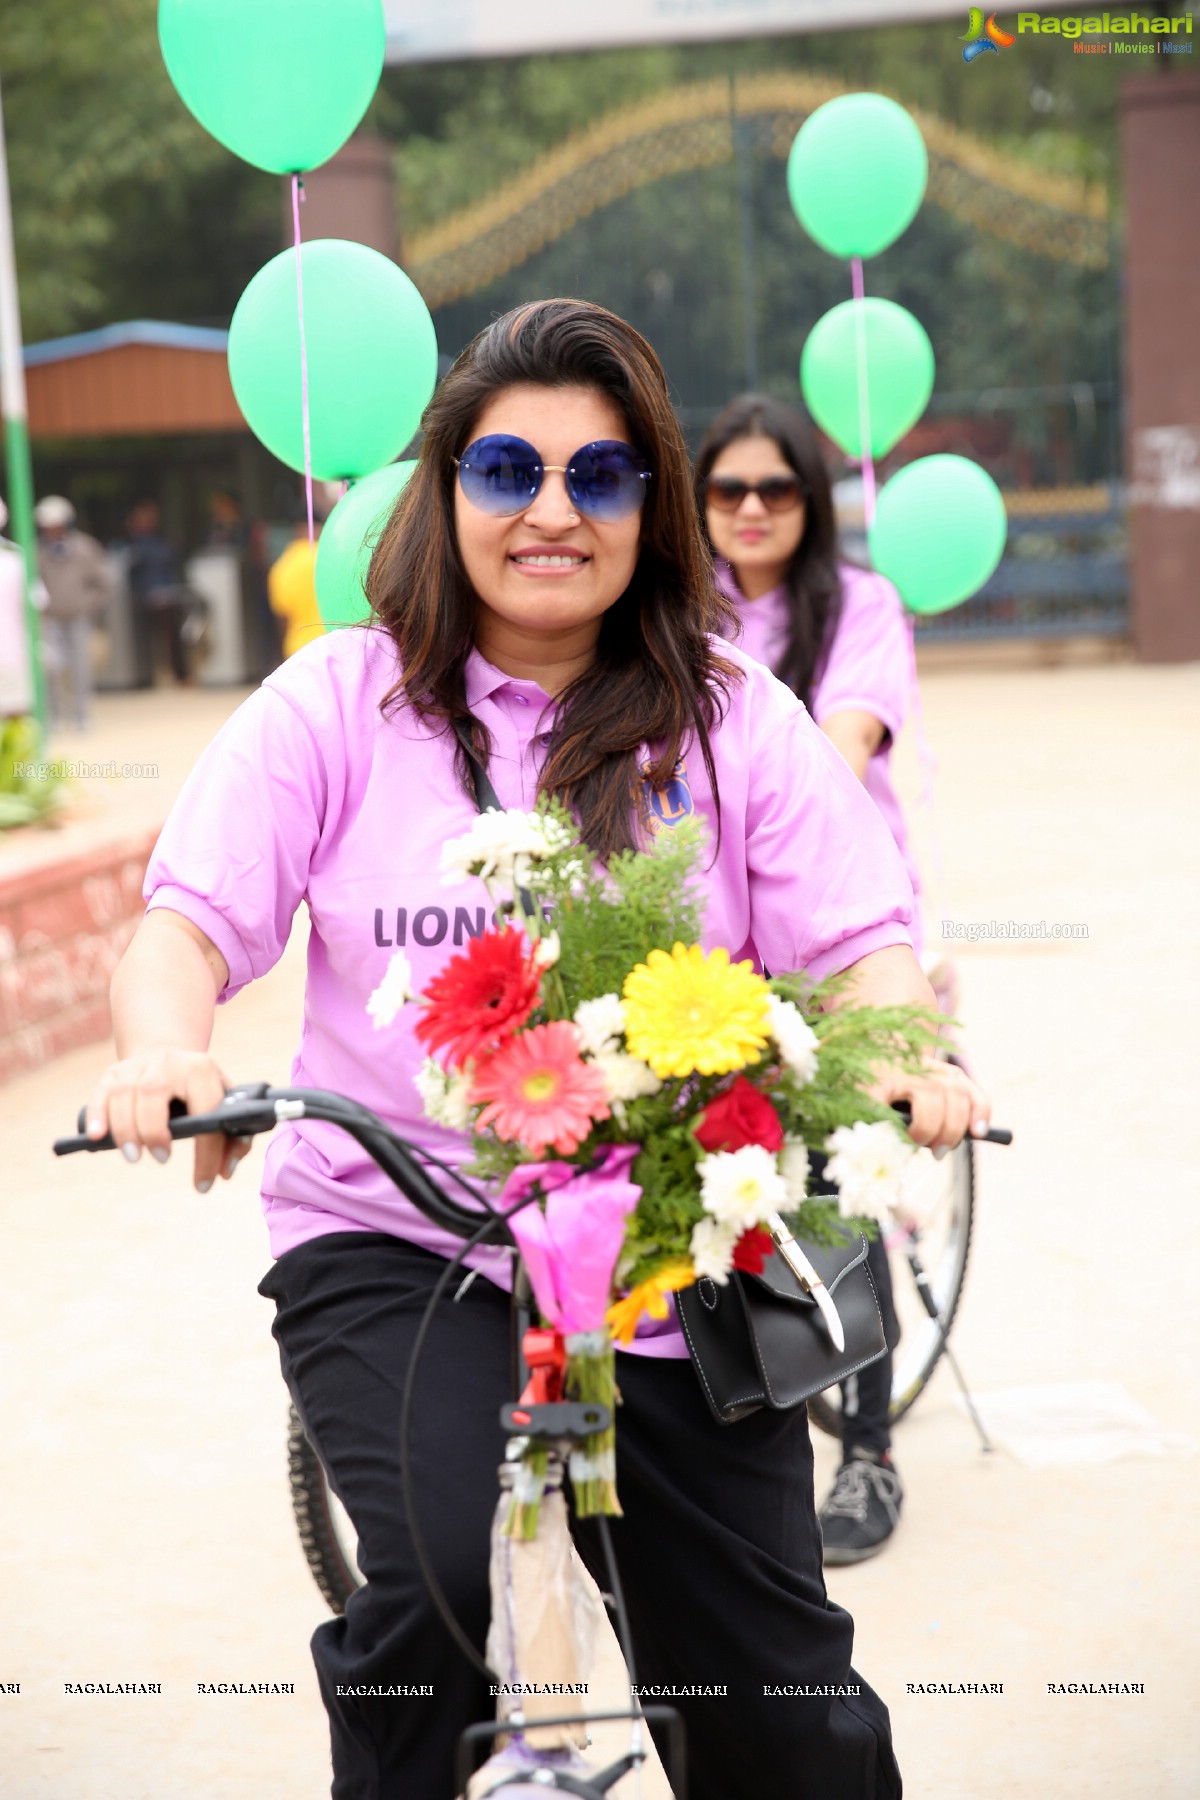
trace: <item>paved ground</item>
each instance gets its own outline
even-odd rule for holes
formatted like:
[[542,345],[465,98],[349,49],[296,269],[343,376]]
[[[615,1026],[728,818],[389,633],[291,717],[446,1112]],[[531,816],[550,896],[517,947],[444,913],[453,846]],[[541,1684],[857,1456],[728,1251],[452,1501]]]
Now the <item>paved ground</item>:
[[[188,1190],[183,1166],[50,1159],[48,1141],[66,1128],[107,1056],[96,1047],[0,1090],[6,1283],[0,1330],[7,1530],[0,1544],[0,1786],[16,1800],[316,1800],[327,1787],[324,1729],[305,1644],[322,1611],[295,1544],[282,1469],[283,1397],[257,1281],[265,1262],[251,1163],[205,1200]],[[956,1346],[982,1404],[997,1389],[1100,1377],[1121,1384],[1166,1426],[1200,1436],[1194,1395],[1196,1218],[1192,1022],[1200,1013],[1193,917],[1197,875],[1197,671],[1112,664],[1068,669],[936,667],[924,681],[929,736],[938,749],[937,818],[944,868],[934,920],[1083,923],[1086,941],[987,940],[957,947],[974,1055],[1018,1144],[986,1155],[979,1242]],[[1192,1461],[1135,1457],[1101,1466],[1028,1468],[1006,1449],[984,1458],[942,1374],[896,1442],[907,1495],[903,1527],[884,1558],[830,1578],[830,1592],[856,1614],[859,1667],[889,1700],[910,1799],[1192,1800],[1200,1761],[1191,1667],[1197,1595]],[[162,804],[232,698],[202,693],[103,699],[88,755],[159,763],[159,780],[112,784],[88,797],[96,830],[117,803],[137,822]],[[302,965],[298,940],[270,979],[219,1016],[218,1048],[232,1076],[281,1076],[290,1055]],[[294,1681],[294,1696],[199,1696],[197,1682]],[[163,1682],[160,1696],[65,1696],[64,1682]],[[1142,1683],[1135,1695],[1049,1694],[1048,1683]],[[1003,1695],[920,1694],[909,1686],[1003,1682]],[[820,1441],[817,1479],[829,1479],[834,1447]],[[916,813],[928,868],[935,862],[926,818]],[[918,787],[916,757],[904,746],[907,786]]]

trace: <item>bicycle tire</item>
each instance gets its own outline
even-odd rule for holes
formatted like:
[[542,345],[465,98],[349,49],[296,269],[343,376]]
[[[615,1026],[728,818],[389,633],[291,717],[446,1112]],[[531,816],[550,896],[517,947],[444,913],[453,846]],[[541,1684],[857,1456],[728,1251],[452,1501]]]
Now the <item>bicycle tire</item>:
[[[932,1166],[944,1172],[950,1211],[941,1248],[933,1258],[923,1258],[943,1325],[940,1330],[923,1306],[901,1241],[888,1248],[894,1295],[902,1326],[901,1341],[893,1355],[893,1379],[888,1421],[894,1424],[908,1412],[926,1388],[941,1357],[961,1303],[974,1228],[977,1177],[974,1145],[968,1137],[943,1161]],[[833,1388],[807,1401],[810,1421],[822,1431],[840,1439],[842,1424],[839,1388]],[[911,1340],[906,1354],[904,1336]]]
[[341,1616],[351,1595],[362,1583],[353,1551],[346,1539],[348,1524],[344,1526],[339,1517],[340,1507],[329,1485],[325,1470],[306,1435],[296,1407],[289,1406],[287,1445],[289,1486],[294,1518],[306,1562],[320,1592],[333,1613]]

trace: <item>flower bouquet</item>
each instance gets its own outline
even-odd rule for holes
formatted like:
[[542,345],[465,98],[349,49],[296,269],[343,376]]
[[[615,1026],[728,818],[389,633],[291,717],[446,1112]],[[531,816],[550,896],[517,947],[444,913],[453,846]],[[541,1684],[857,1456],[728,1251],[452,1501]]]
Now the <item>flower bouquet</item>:
[[[617,1403],[613,1339],[628,1344],[645,1320],[666,1321],[674,1291],[704,1277],[725,1284],[734,1269],[759,1273],[778,1236],[836,1245],[883,1213],[914,1150],[895,1114],[867,1093],[880,1061],[917,1067],[936,1040],[937,1018],[912,1007],[881,1009],[841,1005],[841,978],[814,985],[795,975],[768,979],[721,948],[702,949],[697,874],[704,852],[703,827],[692,818],[597,869],[565,808],[543,800],[534,813],[490,810],[442,850],[442,873],[451,882],[481,876],[494,903],[496,923],[454,956],[418,998],[401,951],[368,1005],[379,1028],[410,1000],[421,1007],[415,1035],[428,1053],[416,1081],[426,1116],[473,1138],[473,1175],[494,1185],[527,1269],[542,1320],[537,1397]],[[579,1514],[618,1513],[614,1430],[608,1429],[572,1453],[569,1468]],[[510,1531],[534,1535],[547,1452],[530,1443],[511,1507]],[[809,1151],[825,1151],[838,1196],[808,1194]]]

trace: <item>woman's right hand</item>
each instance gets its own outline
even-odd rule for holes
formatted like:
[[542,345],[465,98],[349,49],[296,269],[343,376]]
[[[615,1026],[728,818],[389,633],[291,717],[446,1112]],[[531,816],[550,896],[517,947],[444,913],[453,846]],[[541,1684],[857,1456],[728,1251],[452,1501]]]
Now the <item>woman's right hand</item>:
[[[170,1101],[178,1097],[192,1114],[212,1111],[221,1103],[230,1084],[211,1053],[198,1051],[158,1049],[134,1054],[109,1066],[89,1099],[86,1111],[86,1135],[102,1138],[108,1130],[128,1161],[137,1161],[144,1145],[160,1163],[169,1160],[172,1142],[168,1128]],[[209,1192],[218,1173],[228,1180],[250,1147],[249,1140],[220,1134],[205,1134],[194,1139],[194,1183],[199,1193]]]

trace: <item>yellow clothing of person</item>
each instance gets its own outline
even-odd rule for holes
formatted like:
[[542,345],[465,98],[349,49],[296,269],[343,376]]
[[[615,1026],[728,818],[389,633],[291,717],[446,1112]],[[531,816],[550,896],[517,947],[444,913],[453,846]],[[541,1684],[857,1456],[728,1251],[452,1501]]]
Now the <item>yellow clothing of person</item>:
[[292,542],[268,571],[268,595],[271,608],[286,624],[282,654],[287,658],[325,630],[318,607],[315,583],[316,548],[304,536]]

